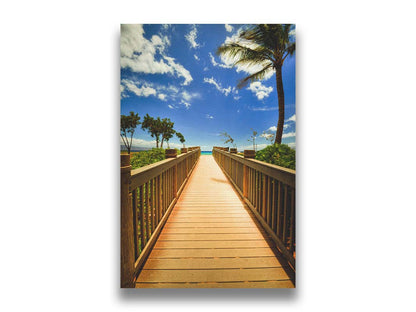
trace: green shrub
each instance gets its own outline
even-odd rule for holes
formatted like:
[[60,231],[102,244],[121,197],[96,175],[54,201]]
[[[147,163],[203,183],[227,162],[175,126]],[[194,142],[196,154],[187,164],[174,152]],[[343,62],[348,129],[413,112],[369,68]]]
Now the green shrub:
[[296,168],[296,151],[285,144],[273,144],[275,145],[270,145],[256,153],[255,159],[276,165],[295,170]]
[[161,148],[154,148],[151,150],[146,151],[142,151],[135,153],[131,154],[130,162],[131,162],[132,169],[134,169],[142,167],[165,159],[165,150]]

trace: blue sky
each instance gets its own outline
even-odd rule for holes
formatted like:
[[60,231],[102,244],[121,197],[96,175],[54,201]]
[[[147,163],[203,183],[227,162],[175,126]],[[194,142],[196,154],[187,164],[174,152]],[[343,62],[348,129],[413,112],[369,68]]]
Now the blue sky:
[[[235,24],[201,24],[197,25],[179,24],[170,25],[153,24],[149,25],[121,25],[120,51],[121,77],[120,85],[121,99],[121,114],[127,115],[132,110],[142,118],[147,113],[153,117],[169,118],[175,123],[174,128],[183,134],[186,140],[186,146],[201,146],[202,150],[211,150],[213,146],[225,146],[222,131],[230,134],[239,150],[252,148],[252,142],[248,142],[254,130],[258,132],[256,141],[258,149],[264,148],[269,142],[261,136],[263,132],[275,134],[278,117],[278,106],[275,77],[273,72],[263,80],[248,84],[245,88],[237,89],[237,81],[254,72],[255,68],[231,67],[233,60],[215,55],[215,51],[223,43],[236,40],[238,33],[246,26]],[[296,148],[295,79],[295,55],[286,59],[283,68],[283,81],[285,96],[285,122],[282,142]],[[155,147],[155,140],[138,126],[134,135],[133,147]],[[182,147],[175,135],[170,142],[170,147]]]

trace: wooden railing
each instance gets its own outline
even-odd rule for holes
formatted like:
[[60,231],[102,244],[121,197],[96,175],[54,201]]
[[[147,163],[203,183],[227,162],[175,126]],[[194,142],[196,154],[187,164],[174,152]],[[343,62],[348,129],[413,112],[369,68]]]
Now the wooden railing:
[[121,287],[134,287],[134,281],[156,241],[159,234],[189,177],[200,156],[200,147],[188,148],[188,152],[178,156],[166,153],[166,157],[174,157],[131,171],[130,155],[121,155]]
[[[216,161],[228,177],[268,234],[269,234],[283,255],[295,271],[296,246],[295,197],[296,190],[295,171],[253,159],[243,157],[219,147],[214,147],[213,151],[213,155]],[[254,158],[254,151],[245,151],[246,157]]]

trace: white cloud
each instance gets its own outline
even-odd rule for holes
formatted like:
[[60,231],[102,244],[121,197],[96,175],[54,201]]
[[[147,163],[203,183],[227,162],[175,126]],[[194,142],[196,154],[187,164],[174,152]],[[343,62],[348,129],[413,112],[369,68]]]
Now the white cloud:
[[192,104],[190,103],[193,99],[201,97],[200,96],[200,94],[195,92],[194,93],[190,93],[185,90],[186,91],[182,91],[180,95],[182,99],[181,102],[181,104],[185,106],[188,110]]
[[196,25],[192,25],[192,29],[191,30],[185,37],[189,43],[191,47],[192,48],[196,49],[197,48],[200,46],[196,41],[197,35],[197,30]]
[[232,65],[228,65],[219,63],[217,63],[213,55],[211,54],[213,53],[209,53],[209,55],[212,65],[216,67],[228,68],[232,68]]
[[289,118],[285,121],[287,122],[291,121],[296,122],[296,114],[293,115]]
[[[296,137],[296,133],[294,132],[291,132],[287,133],[283,133],[282,138]],[[278,131],[276,126],[272,126],[265,131],[274,132]],[[284,128],[286,128],[285,126]]]
[[121,98],[128,97],[128,92],[131,92],[140,97],[143,96],[143,97],[154,96],[163,101],[167,101],[169,99],[176,100],[179,89],[171,85],[167,87],[163,85],[154,84],[141,80],[137,80],[135,81],[127,79],[122,79],[120,87],[121,94]]
[[185,90],[181,90],[175,86],[171,85],[167,86],[150,83],[142,80],[133,81],[128,79],[123,79],[120,85],[121,99],[129,96],[128,92],[131,92],[138,96],[143,97],[155,96],[160,100],[165,102],[169,100],[173,102],[167,106],[171,109],[179,109],[181,104],[188,109],[191,107],[192,100],[202,97],[199,93],[195,92],[189,92]]
[[275,136],[273,135],[275,134],[269,133],[263,133],[259,136],[265,138],[265,139],[269,139]]
[[214,119],[214,117],[212,115],[208,114],[206,114],[206,118],[209,119]]
[[125,89],[126,89],[132,92],[138,96],[140,97],[141,96],[147,97],[151,95],[157,96],[156,95],[156,90],[153,88],[146,85],[143,85],[139,86],[134,82],[130,80],[124,79],[123,78],[122,83],[125,87],[126,88],[122,90],[125,91]]
[[216,81],[215,80],[212,76],[211,78],[204,78],[204,82],[211,84],[215,86],[217,90],[223,93],[227,96],[232,90],[231,86],[230,86],[227,88],[223,88],[221,84]]
[[120,98],[125,98],[129,97],[126,93],[126,89],[124,85],[122,84],[120,84]]
[[[149,141],[141,139],[135,138],[133,138],[132,141],[132,149],[139,148],[150,148],[148,149],[155,148],[156,146],[156,142],[155,140]],[[181,148],[182,146],[182,144],[173,142],[169,142],[170,149],[171,148]],[[123,146],[125,146],[124,145],[122,140],[120,136],[120,145]],[[168,146],[164,144],[163,148],[164,147],[165,148]],[[174,138],[175,137],[171,138],[174,139]]]
[[194,53],[194,57],[198,62],[200,60],[198,56],[195,54]]
[[169,40],[166,36],[162,37],[155,35],[153,35],[150,41],[144,37],[143,25],[137,25],[127,24],[121,26],[120,51],[120,60],[121,68],[128,68],[134,72],[150,74],[170,74],[179,77],[183,77],[185,80],[183,85],[187,85],[193,80],[191,74],[181,65],[175,62],[175,59],[165,55],[164,52],[170,44]]
[[192,104],[183,100],[181,100],[181,104],[182,104],[187,108],[185,109],[189,109],[191,105]]
[[233,30],[233,26],[229,25],[230,24],[225,24],[225,28],[227,32],[232,32]]
[[163,101],[166,101],[166,95],[161,93],[162,94],[158,94],[158,98]]
[[192,99],[192,95],[186,91],[183,91],[181,94],[183,99],[187,101],[190,101]]
[[249,107],[250,110],[255,111],[271,111],[278,110],[278,107]]
[[264,99],[264,98],[269,96],[269,95],[273,90],[273,88],[264,86],[260,81],[254,81],[256,82],[252,82],[247,89],[253,92],[257,97],[260,100]]
[[171,92],[172,93],[177,94],[179,91],[180,90],[176,87],[172,85],[171,84],[168,88],[167,86],[167,90]]
[[282,138],[296,137],[296,133],[294,132],[291,132],[287,133],[283,133]]
[[193,79],[189,71],[185,69],[182,65],[175,63],[175,59],[170,57],[164,56],[164,57],[168,62],[171,67],[176,73],[179,77],[183,77],[185,80],[183,84],[184,85],[189,85],[189,84]]

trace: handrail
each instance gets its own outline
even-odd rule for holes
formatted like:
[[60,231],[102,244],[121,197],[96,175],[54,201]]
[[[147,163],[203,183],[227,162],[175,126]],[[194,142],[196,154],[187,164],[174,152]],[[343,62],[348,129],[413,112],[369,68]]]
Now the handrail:
[[229,179],[243,198],[263,227],[273,240],[278,248],[295,271],[296,245],[295,199],[296,191],[296,171],[238,155],[229,152],[220,147],[214,147],[212,152],[214,158]]
[[156,241],[159,234],[178,198],[200,156],[200,147],[188,148],[189,152],[176,156],[175,153],[172,157],[144,167],[131,170],[129,154],[122,155],[121,170],[121,287],[134,287],[134,281]]

